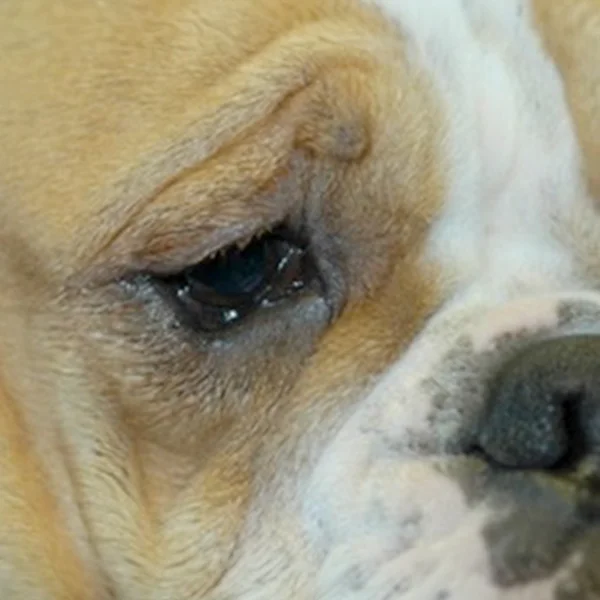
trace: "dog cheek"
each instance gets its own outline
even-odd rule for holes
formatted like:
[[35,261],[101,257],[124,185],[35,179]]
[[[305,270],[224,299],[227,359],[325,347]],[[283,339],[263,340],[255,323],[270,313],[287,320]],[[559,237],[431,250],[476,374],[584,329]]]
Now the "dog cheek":
[[441,474],[436,463],[393,456],[384,457],[379,452],[372,433],[362,430],[360,416],[354,415],[325,452],[312,477],[304,499],[304,522],[316,553],[320,556],[323,566],[319,578],[320,598],[372,598],[362,592],[386,565],[402,556],[409,556],[419,548],[434,546],[460,526],[472,513],[458,481]]
[[453,597],[447,583],[456,584],[457,598],[480,598],[473,590],[486,589],[493,585],[489,572],[483,537],[480,532],[485,514],[469,509],[457,484],[452,480],[439,474],[433,466],[416,463],[407,463],[402,465],[382,465],[371,470],[366,476],[361,488],[355,491],[355,496],[361,498],[364,512],[348,533],[346,515],[342,514],[339,524],[340,536],[329,537],[330,549],[325,555],[318,581],[319,598],[328,599],[421,598]]

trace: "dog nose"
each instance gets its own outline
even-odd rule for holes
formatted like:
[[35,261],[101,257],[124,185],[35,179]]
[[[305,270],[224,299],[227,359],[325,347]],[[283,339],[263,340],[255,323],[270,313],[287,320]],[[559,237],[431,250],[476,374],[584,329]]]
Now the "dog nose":
[[600,450],[600,335],[574,335],[537,342],[525,348],[503,364],[491,380],[479,430],[478,445],[488,460],[505,467],[524,469],[550,469],[574,466],[582,459]]

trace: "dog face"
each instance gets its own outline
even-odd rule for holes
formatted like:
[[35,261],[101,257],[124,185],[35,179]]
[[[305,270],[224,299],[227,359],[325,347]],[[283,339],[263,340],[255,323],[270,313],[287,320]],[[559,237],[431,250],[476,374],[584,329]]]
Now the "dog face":
[[27,0],[0,8],[2,85],[0,118],[1,286],[0,507],[1,583],[16,598],[181,598],[460,599],[595,598],[600,594],[598,512],[600,401],[598,396],[600,236],[598,172],[600,8],[596,1],[312,1],[260,0],[101,2]]

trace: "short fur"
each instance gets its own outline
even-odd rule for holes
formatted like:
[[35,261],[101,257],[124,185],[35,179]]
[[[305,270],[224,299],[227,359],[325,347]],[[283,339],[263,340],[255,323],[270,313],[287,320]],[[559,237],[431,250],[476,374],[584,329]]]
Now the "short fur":
[[[600,2],[596,0],[183,0],[9,0],[0,4],[0,586],[2,598],[35,600],[402,599],[520,600],[550,598],[571,588],[590,600],[600,595],[594,564],[600,550],[597,531],[587,530],[565,550],[549,550],[536,567],[519,563],[519,528],[510,520],[530,510],[542,517],[526,544],[533,554],[553,545],[534,532],[564,533],[573,519],[570,500],[559,519],[553,487],[540,482],[539,503],[477,484],[481,466],[461,457],[490,372],[511,351],[536,336],[593,329],[600,313],[600,244]],[[135,273],[168,272],[196,263],[225,245],[285,221],[303,223],[330,287],[328,302],[314,294],[260,314],[222,340],[205,340],[182,326],[152,287]],[[488,533],[506,517],[507,539]],[[545,520],[543,507],[551,507],[555,525]]]

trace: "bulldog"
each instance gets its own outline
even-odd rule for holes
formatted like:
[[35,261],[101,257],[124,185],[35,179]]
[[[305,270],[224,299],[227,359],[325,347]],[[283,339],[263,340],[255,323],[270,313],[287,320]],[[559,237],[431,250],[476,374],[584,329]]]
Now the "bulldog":
[[0,593],[3,600],[590,600],[600,598],[600,6],[599,0],[9,0],[0,4]]

